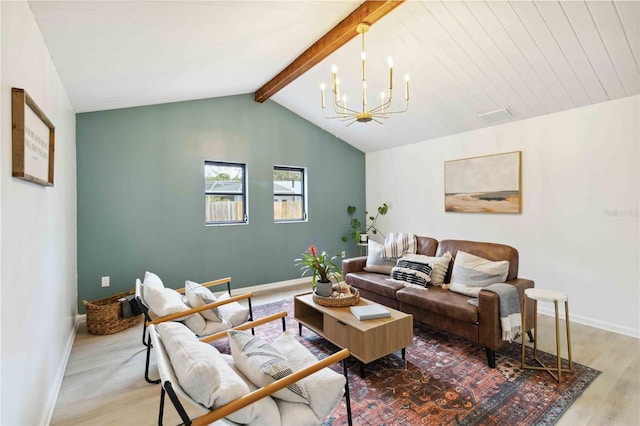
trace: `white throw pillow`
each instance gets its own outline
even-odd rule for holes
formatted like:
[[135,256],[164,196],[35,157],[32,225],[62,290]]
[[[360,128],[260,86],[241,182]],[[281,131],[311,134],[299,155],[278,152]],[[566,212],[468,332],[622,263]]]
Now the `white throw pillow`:
[[450,284],[448,288],[452,291],[467,295],[473,297],[477,297],[482,288],[494,283],[501,283],[505,281],[509,270],[509,261],[492,261],[458,250],[453,268]]
[[390,275],[392,269],[395,265],[395,261],[386,259],[383,256],[383,245],[369,238],[368,243],[368,247],[366,264],[364,268],[365,271]]
[[161,280],[154,273],[146,272],[143,284],[145,301],[151,311],[160,316],[164,316],[190,309],[184,302],[181,295],[173,289],[165,288]]
[[[289,360],[278,350],[274,346],[259,338],[242,331],[228,330],[231,351],[236,367],[253,383],[261,388],[293,373]],[[273,393],[273,397],[293,402],[309,403],[309,396],[304,385],[298,382]]]
[[[216,297],[208,288],[203,286],[198,283],[187,280],[185,283],[185,292],[189,305],[193,308],[199,307],[216,302]],[[213,308],[208,310],[202,311],[200,313],[206,320],[211,321],[220,322],[221,320],[218,316],[218,308]]]
[[[221,320],[227,322],[232,327],[240,325],[247,321],[249,317],[249,308],[243,306],[237,302],[233,302],[218,306],[218,315]],[[222,301],[227,300],[231,297],[226,292],[217,298],[217,301]]]

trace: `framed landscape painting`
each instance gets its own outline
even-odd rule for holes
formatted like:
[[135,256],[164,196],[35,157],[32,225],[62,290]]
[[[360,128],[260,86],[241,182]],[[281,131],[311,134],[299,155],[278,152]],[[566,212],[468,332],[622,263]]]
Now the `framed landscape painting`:
[[450,212],[521,213],[521,151],[505,153],[450,161],[445,161],[445,211]]

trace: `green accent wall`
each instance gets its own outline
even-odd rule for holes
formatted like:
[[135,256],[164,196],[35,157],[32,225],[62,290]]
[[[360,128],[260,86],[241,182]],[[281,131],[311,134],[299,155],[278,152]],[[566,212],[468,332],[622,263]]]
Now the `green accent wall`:
[[[136,278],[143,278],[146,270],[157,273],[168,287],[183,287],[186,279],[199,282],[231,276],[233,289],[298,278],[299,272],[293,260],[312,244],[334,255],[346,249],[349,256],[358,253],[354,244],[340,241],[348,229],[347,204],[355,205],[363,212],[365,203],[365,154],[273,102],[255,103],[251,95],[237,96],[77,114],[78,256],[78,300],[94,300],[132,289]],[[205,226],[204,167],[205,159],[247,163],[249,224],[244,225]],[[308,223],[273,223],[272,173],[274,164],[305,167],[308,171]],[[101,288],[101,276],[110,276],[111,287]]]

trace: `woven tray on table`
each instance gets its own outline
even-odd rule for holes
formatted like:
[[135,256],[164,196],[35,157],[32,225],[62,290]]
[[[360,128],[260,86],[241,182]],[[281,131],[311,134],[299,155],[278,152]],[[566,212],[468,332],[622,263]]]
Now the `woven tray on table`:
[[326,297],[317,295],[314,291],[313,296],[313,301],[318,304],[322,306],[331,307],[342,307],[353,306],[359,303],[360,299],[358,290],[353,287],[350,288],[352,295],[347,297],[340,298]]
[[86,321],[88,333],[101,335],[112,334],[123,330],[141,322],[143,318],[143,314],[128,318],[121,317],[121,305],[119,299],[134,294],[134,291],[130,291],[116,294],[110,297],[91,302],[83,300],[83,303],[86,309]]

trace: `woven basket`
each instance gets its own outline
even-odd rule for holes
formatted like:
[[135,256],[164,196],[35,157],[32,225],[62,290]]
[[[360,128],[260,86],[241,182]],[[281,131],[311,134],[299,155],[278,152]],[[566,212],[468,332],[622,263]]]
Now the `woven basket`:
[[134,294],[134,291],[129,291],[116,294],[110,297],[91,302],[83,300],[83,303],[86,309],[86,321],[88,332],[92,334],[103,335],[112,334],[121,331],[141,322],[143,315],[139,315],[129,318],[121,318],[121,308],[119,299]]
[[352,293],[352,296],[341,298],[336,298],[319,296],[313,293],[313,301],[318,304],[322,306],[329,307],[343,307],[352,306],[358,304],[360,300],[359,291],[353,287],[349,287]]

